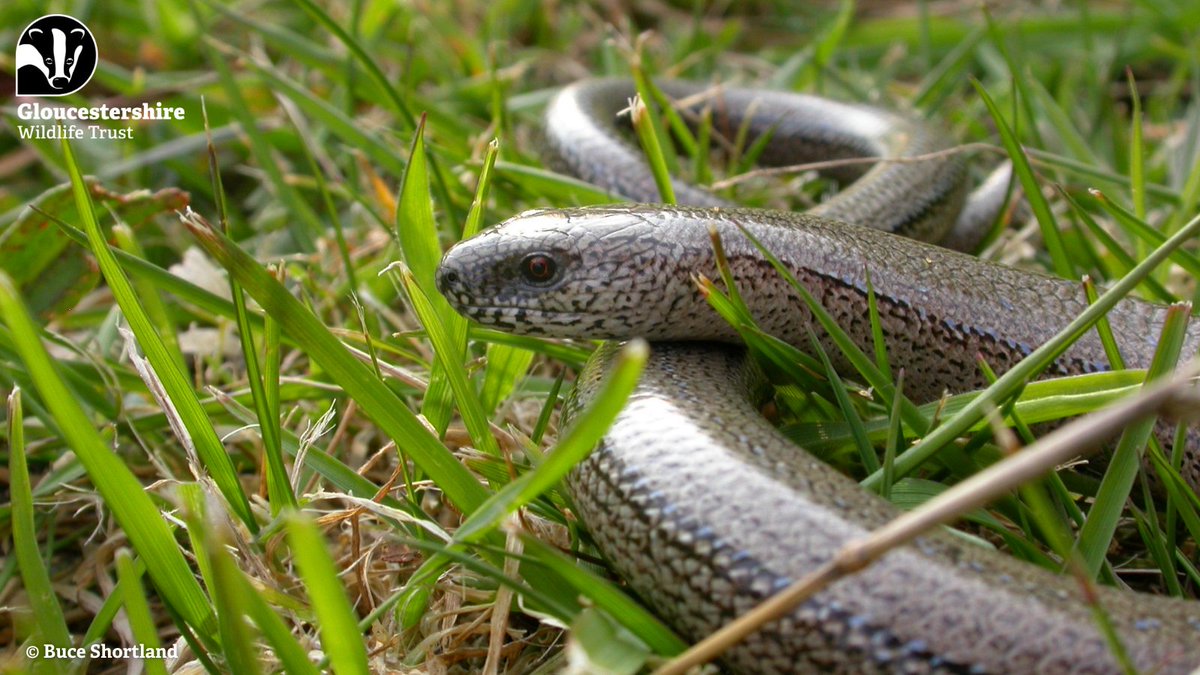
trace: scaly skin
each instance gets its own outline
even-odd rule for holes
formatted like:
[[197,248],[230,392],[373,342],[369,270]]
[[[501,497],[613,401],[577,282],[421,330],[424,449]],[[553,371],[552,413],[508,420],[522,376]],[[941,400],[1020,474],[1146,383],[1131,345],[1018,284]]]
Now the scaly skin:
[[[926,126],[883,110],[794,93],[669,81],[658,84],[668,96],[693,102],[684,112],[695,114],[707,105],[713,112],[713,130],[731,139],[747,124],[747,148],[763,133],[772,134],[758,161],[765,166],[782,166],[839,159],[874,157],[912,157],[947,150],[947,138]],[[812,214],[929,241],[943,241],[962,209],[966,192],[966,171],[960,158],[954,155],[923,162],[844,165],[822,173],[848,184],[836,197],[810,210]],[[572,84],[551,102],[546,113],[546,140],[551,164],[635,202],[659,202],[659,192],[641,151],[622,134],[622,124],[628,128],[628,116],[619,115],[636,91],[630,80],[596,79]],[[681,180],[673,180],[677,203],[696,206],[736,206]],[[955,236],[955,249],[972,246],[984,232],[978,231],[972,236]],[[961,223],[959,229],[983,230],[972,223]],[[983,199],[1003,198],[1003,189]]]
[[[829,559],[840,546],[895,518],[896,508],[783,439],[749,403],[762,380],[738,349],[721,349],[705,344],[657,343],[638,388],[600,446],[570,476],[569,487],[580,516],[615,569],[654,610],[690,640],[702,638]],[[890,553],[871,567],[819,593],[784,620],[769,624],[724,654],[725,665],[743,673],[976,673],[1111,673],[1120,671],[1072,580],[938,531]],[[1139,672],[1186,673],[1200,662],[1200,607],[1195,603],[1102,587],[1098,595]],[[576,411],[593,396],[616,349],[602,348],[580,376],[565,415]]]
[[[983,386],[974,361],[978,353],[1001,372],[1055,333],[1088,304],[1079,284],[1000,266],[923,243],[810,215],[754,210],[633,205],[524,213],[448,251],[438,273],[438,288],[461,313],[487,325],[523,334],[588,338],[646,337],[656,342],[639,388],[596,452],[575,469],[568,483],[580,515],[614,567],[642,597],[684,635],[698,640],[830,558],[840,545],[895,518],[895,508],[788,443],[758,415],[753,402],[763,386],[761,374],[744,360],[739,348],[711,343],[738,339],[696,292],[693,273],[716,278],[708,227],[720,233],[740,292],[762,327],[804,349],[807,344],[808,312],[737,228],[746,227],[795,274],[863,348],[871,344],[865,288],[868,275],[876,294],[890,359],[906,367],[906,394],[922,399]],[[726,665],[741,672],[1120,672],[1073,581],[939,532],[893,552],[868,570],[838,583],[726,653]],[[1099,596],[1136,666],[1145,672],[1186,673],[1200,665],[1200,604],[1102,588]],[[1137,300],[1124,300],[1108,316],[1130,367],[1148,365],[1166,308]],[[952,213],[899,206],[895,217],[878,214],[883,231],[939,232]],[[1054,364],[1051,375],[1106,369],[1099,339],[1087,334]],[[602,347],[587,365],[564,412],[564,423],[593,396],[615,350]],[[823,208],[844,217],[879,186],[874,169]],[[530,253],[553,261],[554,274],[533,283],[521,272]],[[1200,484],[1200,460],[1192,443],[1183,472],[1193,486]],[[1183,351],[1193,354],[1200,345],[1200,330],[1192,329]],[[926,186],[936,171],[907,184],[911,194]]]

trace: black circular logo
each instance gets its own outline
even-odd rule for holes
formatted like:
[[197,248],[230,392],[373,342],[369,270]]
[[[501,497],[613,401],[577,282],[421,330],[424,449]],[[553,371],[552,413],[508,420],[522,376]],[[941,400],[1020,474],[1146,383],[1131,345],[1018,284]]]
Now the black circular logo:
[[20,36],[16,49],[16,96],[61,96],[79,91],[91,78],[98,62],[98,52],[94,36],[83,23],[70,16],[59,14],[52,14],[41,17],[30,24]]

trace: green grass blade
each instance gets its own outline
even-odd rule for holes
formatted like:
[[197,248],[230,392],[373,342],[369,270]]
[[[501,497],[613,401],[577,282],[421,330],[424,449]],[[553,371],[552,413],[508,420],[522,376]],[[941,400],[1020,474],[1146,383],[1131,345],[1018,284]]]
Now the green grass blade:
[[[459,547],[448,547],[443,543],[401,536],[397,539],[407,546],[431,554],[426,564],[413,575],[409,582],[423,585],[428,581],[427,574],[434,574],[434,581],[448,563],[455,563],[496,583],[507,587],[520,594],[539,609],[565,621],[579,611],[579,605],[574,595],[564,596],[560,593],[547,593],[542,588],[563,586],[554,575],[545,574],[545,567],[541,566],[522,576],[538,581],[534,584],[524,584],[506,574],[501,568],[483,561],[479,557],[465,552]],[[358,625],[364,631],[383,614],[396,610],[397,604],[409,598],[409,590],[405,589],[379,604],[376,609],[361,620]],[[501,555],[512,555],[500,547],[489,543],[477,545],[478,550],[499,560]],[[522,564],[529,561],[529,557],[520,557]],[[496,542],[503,544],[503,538],[495,538]]]
[[284,622],[247,581],[232,558],[226,554],[221,554],[222,562],[213,561],[217,578],[234,580],[237,584],[231,584],[230,588],[242,594],[242,600],[247,613],[269,643],[285,672],[291,675],[316,675],[320,672],[310,659],[307,652],[290,631]]
[[[653,167],[656,160],[642,135],[643,131],[653,137],[654,144],[658,144],[655,152],[664,166],[663,175],[668,177],[677,174],[679,169],[679,162],[673,147],[669,142],[668,125],[686,130],[686,124],[682,124],[667,98],[652,82],[645,68],[645,61],[642,53],[642,43],[638,42],[635,53],[631,58],[631,72],[637,93],[631,103],[630,112],[635,131],[652,166],[652,172],[656,171]],[[679,139],[686,152],[692,152],[695,143],[689,130]],[[650,130],[638,130],[638,124],[647,124]],[[645,111],[639,113],[639,107]]]
[[[535,352],[503,344],[489,343],[487,347],[487,367],[480,395],[485,412],[489,415],[493,414],[500,403],[511,394],[520,378],[524,376],[532,361]],[[499,143],[495,139],[488,144],[474,198],[463,229],[463,239],[474,236],[481,228],[484,207],[491,184],[495,165],[499,150]],[[461,328],[461,335],[455,335],[456,340],[465,347],[467,324],[465,320],[452,325],[456,330]]]
[[1143,500],[1147,507],[1145,511],[1134,507],[1130,509],[1140,536],[1146,547],[1154,566],[1163,572],[1163,583],[1168,594],[1174,597],[1183,597],[1183,589],[1170,548],[1174,548],[1174,543],[1162,529],[1156,507],[1153,502],[1154,494],[1145,471],[1138,474]]
[[69,143],[64,140],[62,146],[66,166],[70,174],[77,207],[94,256],[140,348],[145,354],[184,426],[197,453],[235,515],[253,531],[258,528],[230,458],[203,410],[187,378],[155,329],[136,292],[111,253],[96,217],[91,199]]
[[[207,518],[208,503],[202,486],[197,482],[180,483],[177,489],[177,500],[186,525],[186,531],[200,575],[211,597],[218,584],[213,573],[209,552],[211,523]],[[223,610],[217,606],[218,613]],[[218,614],[218,621],[222,620]]]
[[971,81],[986,106],[995,124],[1004,146],[1013,164],[1013,170],[1021,184],[1027,201],[1039,224],[1044,243],[1050,256],[1055,273],[1064,278],[1071,278],[1075,276],[1074,268],[1068,256],[1057,224],[1019,140],[1005,119],[1003,114],[979,81]]
[[[837,345],[847,359],[875,390],[886,405],[890,406],[895,397],[899,397],[891,380],[878,369],[872,359],[861,350],[830,314],[803,284],[798,281],[788,268],[784,265],[746,229],[739,226],[740,230],[763,254],[775,269],[800,296],[821,327]],[[922,435],[930,424],[920,413],[919,409],[910,401],[902,397],[900,413],[905,423]]]
[[[144,306],[145,310],[163,341],[164,345],[181,372],[186,372],[187,364],[179,345],[178,337],[158,290],[152,283],[145,279],[133,278],[133,283]],[[113,225],[112,233],[119,247],[135,257],[144,259],[146,255],[129,227],[123,224]]]
[[[1151,446],[1149,456],[1168,496],[1169,503],[1177,509],[1176,514],[1183,522],[1189,536],[1194,540],[1200,538],[1200,497],[1181,477],[1178,470],[1168,461],[1154,452]],[[1187,563],[1182,563],[1181,567],[1186,568]],[[1180,560],[1177,553],[1176,562]]]
[[[1007,78],[1013,90],[1013,117],[1012,128],[1018,131],[1021,127],[1021,111],[1025,114],[1026,119],[1031,120],[1036,119],[1032,105],[1033,98],[1027,90],[1024,80],[1028,79],[1022,64],[1017,62],[998,23],[992,17],[986,5],[982,9],[982,15],[991,40],[991,44],[1004,62]],[[1024,131],[1033,141],[1035,145],[1042,146],[1041,130],[1034,124],[1028,123]]]
[[62,648],[73,646],[71,636],[38,545],[38,529],[35,519],[32,490],[26,460],[24,434],[24,421],[20,388],[14,388],[7,400],[8,423],[9,485],[11,512],[12,545],[36,628],[34,635],[39,644],[49,644]]
[[[282,455],[282,429],[280,400],[281,392],[281,335],[279,324],[268,316],[265,321],[264,332],[263,373],[263,403],[264,413],[258,415],[261,424],[270,426],[270,435],[264,437],[264,449],[271,480],[278,482],[283,481],[284,488],[276,492],[282,492],[283,503],[293,507],[297,504],[297,500],[289,482],[286,481],[286,463]],[[240,324],[245,331],[251,329],[248,312],[245,321]],[[270,494],[273,503],[277,497],[274,492]],[[269,436],[270,442],[266,441]]]
[[[116,561],[120,591],[122,595],[125,613],[132,631],[140,646],[150,650],[157,650],[162,647],[154,620],[140,581],[141,574],[137,572],[132,558],[128,550],[122,550],[117,552]],[[148,675],[168,675],[163,658],[147,658],[140,661]]]
[[487,368],[482,389],[480,395],[484,411],[489,415],[495,412],[500,403],[506,399],[515,389],[521,377],[525,375],[533,361],[534,352],[499,344],[488,344],[487,349]]
[[[551,416],[559,400],[559,396],[566,376],[566,369],[559,373],[549,391],[530,436],[530,442],[535,445],[540,445],[542,439],[549,424]],[[532,456],[539,461],[543,453],[539,450],[535,450]]]
[[748,307],[741,296],[728,261],[721,238],[715,227],[710,227],[709,233],[718,271],[724,291],[703,275],[694,275],[693,280],[711,307],[732,327],[739,333],[750,350],[772,364],[794,382],[807,382],[813,380],[802,371],[806,366],[814,373],[821,373],[820,362],[786,343],[766,334],[758,328]]
[[[1166,237],[1163,233],[1110,199],[1103,193],[1097,190],[1090,190],[1091,194],[1095,197],[1104,210],[1114,217],[1118,225],[1141,242],[1147,242],[1154,246],[1160,246],[1166,241]],[[1170,255],[1173,261],[1194,277],[1200,277],[1200,258],[1188,250],[1177,249]]]
[[[643,100],[652,100],[658,107],[671,133],[671,137],[677,141],[685,154],[696,158],[700,150],[707,147],[707,142],[695,137],[687,123],[668,97],[645,74],[643,69],[635,67],[633,71],[638,92],[647,97]],[[670,153],[666,158],[670,160]]]
[[211,522],[206,514],[206,501],[198,483],[180,485],[179,495],[190,541],[199,566],[214,597],[225,659],[233,672],[262,672],[257,655],[259,648],[253,641],[253,630],[247,630],[246,619],[250,618],[269,643],[287,673],[314,674],[318,672],[305,650],[269,606],[261,590],[253,587],[228,549],[230,543],[221,524]]
[[1105,163],[1097,155],[1088,144],[1082,133],[1076,127],[1069,115],[1059,104],[1040,82],[1032,79],[1024,84],[1034,95],[1035,102],[1045,118],[1049,120],[1065,148],[1077,159],[1095,166],[1104,167]]
[[209,564],[213,567],[214,583],[213,594],[218,615],[225,664],[232,672],[253,674],[263,672],[256,657],[261,647],[253,640],[257,634],[246,625],[247,606],[257,595],[244,582],[242,573],[227,554],[214,556]]
[[464,423],[477,449],[497,456],[500,451],[482,404],[464,369],[457,364],[461,361],[461,349],[455,344],[449,330],[441,321],[429,296],[425,294],[415,276],[406,270],[401,270],[400,275],[412,307],[426,329],[441,363],[451,363],[443,370],[450,389],[457,403]]
[[[1034,381],[1022,388],[1012,410],[1028,423],[1033,424],[1055,420],[1087,413],[1134,393],[1144,380],[1144,370],[1126,370],[1095,373]],[[782,431],[798,445],[814,451],[824,451],[853,441],[853,434],[846,422],[802,422],[783,426]],[[919,411],[923,417],[932,419],[936,414],[948,419],[959,413],[983,393],[976,391],[951,396],[945,399],[921,405]],[[887,418],[864,419],[865,430],[873,443],[880,443],[886,438]],[[988,428],[987,420],[979,419],[968,429],[968,433],[974,433]],[[915,431],[906,425],[905,433],[914,435]]]
[[869,472],[874,472],[880,468],[879,460],[871,443],[866,429],[858,412],[853,405],[846,387],[838,376],[828,355],[821,345],[815,334],[810,331],[809,335],[812,351],[820,358],[838,406],[844,416],[863,466]]
[[[277,163],[272,148],[261,134],[257,133],[258,118],[251,110],[231,69],[214,44],[212,48],[203,50],[222,84],[229,101],[229,109],[243,129],[251,151],[265,175],[277,199],[292,215],[289,231],[298,247],[306,251],[316,250],[316,240],[322,235],[325,228],[318,215],[286,178]],[[211,37],[206,36],[206,40],[216,43]]]
[[692,174],[696,183],[700,185],[710,185],[713,180],[713,173],[710,159],[713,127],[713,115],[711,106],[706,106],[702,109],[700,121],[697,126],[697,132],[694,152],[693,150]]
[[[1126,368],[1125,362],[1119,350],[1111,325],[1106,316],[1102,316],[1096,323],[1096,329],[1099,336],[1111,369],[1116,370],[1122,370]],[[1096,286],[1090,277],[1084,277],[1082,284],[1089,304],[1095,303],[1099,297]]]
[[1130,165],[1131,199],[1134,206],[1134,214],[1141,220],[1146,220],[1145,164],[1143,136],[1143,115],[1141,99],[1137,88],[1132,69],[1126,67],[1126,73],[1132,107],[1130,114]]
[[514,185],[515,189],[519,189],[533,197],[559,204],[578,205],[597,205],[623,201],[622,197],[608,192],[594,185],[573,177],[546,169],[508,161],[498,160],[495,166],[497,176]]
[[854,16],[855,4],[854,0],[840,0],[838,7],[838,12],[818,34],[813,47],[812,58],[806,65],[792,88],[802,90],[814,88],[820,80],[824,70],[830,63],[839,46],[845,38],[847,31]]
[[307,13],[337,38],[351,53],[359,64],[364,67],[372,79],[386,93],[386,100],[382,101],[398,113],[409,127],[415,129],[417,125],[417,120],[400,94],[392,85],[391,79],[382,72],[372,57],[358,41],[320,7],[310,0],[297,0],[297,4]]
[[500,146],[498,139],[493,139],[488,145],[478,179],[474,196],[463,229],[462,238],[466,239],[472,237],[482,229],[482,222],[484,209],[492,183]]
[[948,91],[957,87],[960,81],[958,76],[968,63],[968,59],[986,32],[985,26],[977,26],[952,48],[923,78],[913,98],[913,107],[920,110],[930,109],[935,103],[945,97]]
[[[112,623],[122,608],[124,600],[123,593],[117,592],[108,595],[94,617],[92,622],[79,643],[83,645],[90,645],[100,642],[111,629]],[[140,560],[134,559],[134,570],[139,578],[145,575],[145,566]],[[203,662],[207,657],[201,651],[199,659]],[[86,670],[87,662],[86,659],[81,665],[81,670]]]
[[582,595],[587,598],[596,606],[604,610],[641,639],[659,655],[671,656],[681,652],[688,646],[656,617],[636,602],[627,594],[605,579],[599,577],[569,559],[556,549],[531,536],[523,535],[522,539],[527,553],[543,565],[568,581]]
[[693,281],[713,309],[742,336],[743,340],[750,350],[769,361],[792,381],[799,383],[813,383],[814,378],[805,373],[805,369],[814,374],[822,373],[820,362],[783,341],[768,335],[758,328],[748,307],[741,296],[728,261],[721,238],[715,227],[710,227],[710,237],[718,271],[724,288],[724,292],[703,275],[693,275]]
[[1189,171],[1182,190],[1178,195],[1179,203],[1179,208],[1172,213],[1164,228],[1164,232],[1169,233],[1174,232],[1178,225],[1195,212],[1197,204],[1200,203],[1200,154],[1197,154]]
[[[590,406],[579,414],[570,431],[562,437],[539,467],[524,474],[495,493],[461,525],[454,535],[455,543],[475,542],[491,535],[508,514],[528,503],[560,481],[570,469],[593,449],[623,407],[639,376],[648,354],[646,342],[635,340],[624,346],[601,391]],[[453,548],[427,560],[409,581],[400,611],[408,613],[420,610],[429,595],[429,587],[449,562]]]
[[85,467],[91,480],[146,565],[158,591],[184,621],[206,636],[215,626],[211,608],[159,511],[124,462],[110,450],[59,375],[53,361],[40,340],[39,332],[21,303],[16,290],[6,275],[0,272],[0,315],[11,331],[18,350],[47,408],[54,417],[66,441]]
[[[1112,456],[1094,503],[1080,531],[1076,547],[1080,559],[1091,578],[1095,578],[1104,560],[1139,469],[1141,456],[1155,424],[1155,417],[1131,425],[1122,436]],[[1186,328],[1190,315],[1190,306],[1176,305],[1168,309],[1162,332],[1162,336],[1148,372],[1147,383],[1173,372],[1186,335]]]
[[[259,435],[263,442],[263,451],[266,461],[266,491],[270,497],[271,515],[279,515],[283,509],[295,508],[298,503],[289,481],[287,467],[284,463],[280,427],[280,410],[277,399],[278,381],[265,380],[266,375],[259,367],[258,348],[254,341],[254,331],[250,321],[250,312],[246,308],[246,298],[237,282],[230,279],[229,290],[238,324],[238,338],[241,343],[241,353],[246,365],[246,380],[250,387],[251,398],[257,418]],[[272,402],[268,389],[276,391],[276,400]],[[265,328],[270,328],[274,322],[270,322]],[[216,174],[213,180],[221,180]],[[279,329],[273,328],[277,336]]]
[[573,650],[571,667],[579,668],[581,672],[596,672],[608,675],[635,675],[643,670],[648,652],[644,644],[608,615],[591,608],[585,608],[574,617],[570,625]]
[[[261,372],[258,350],[255,344],[254,333],[242,290],[239,284],[231,278],[229,284],[238,330],[238,334],[246,369],[246,376],[255,410],[265,459],[268,494],[272,516],[277,516],[282,510],[297,507],[297,500],[287,476],[287,470],[282,456],[278,401],[267,394],[269,388],[277,393],[278,380],[263,379],[270,376]],[[222,227],[228,233],[228,225],[226,196],[215,148],[210,141],[208,148],[209,170]],[[206,129],[208,129],[207,107],[203,107]]]
[[667,160],[659,139],[653,114],[640,95],[634,98],[631,113],[634,129],[648,162],[663,204],[676,204],[676,197]]
[[[491,534],[508,514],[528,503],[559,482],[569,470],[593,449],[621,410],[637,382],[649,352],[646,343],[637,339],[624,346],[600,391],[590,406],[578,414],[571,428],[559,441],[540,466],[524,474],[498,491],[463,523],[453,536],[456,543],[475,542]],[[428,559],[409,581],[404,602],[407,608],[422,605],[428,594],[428,587],[450,560],[451,549]]]
[[406,165],[399,157],[397,148],[390,147],[376,136],[368,134],[360,124],[330,103],[302,85],[280,73],[278,69],[269,64],[260,63],[257,59],[210,39],[211,44],[253,68],[256,73],[266,81],[273,92],[285,96],[307,115],[321,124],[348,147],[361,151],[376,164],[397,175],[402,174]]
[[[422,289],[436,289],[435,274],[441,253],[430,193],[424,139],[426,116],[422,116],[417,125],[410,151],[410,159],[403,175],[395,219],[396,231],[405,262]],[[448,370],[460,370],[463,359],[462,340],[444,343],[444,350],[438,348],[432,365],[429,387],[422,402],[421,412],[440,435],[444,433],[452,415],[453,396],[457,393],[449,379]],[[427,300],[430,305],[421,321],[428,331],[433,323],[455,334],[454,324],[462,324],[465,336],[465,319],[455,313],[440,295],[435,295]]]
[[649,347],[643,340],[634,339],[623,346],[601,389],[589,406],[575,417],[570,428],[557,442],[553,451],[547,454],[542,464],[532,471],[527,472],[498,491],[477,511],[464,522],[453,537],[458,542],[477,541],[480,536],[493,530],[507,514],[528,503],[555,485],[596,446],[622,409],[637,383],[649,354]]
[[304,582],[316,616],[322,647],[333,671],[338,675],[369,675],[364,638],[336,568],[318,528],[307,519],[294,515],[287,519],[288,541],[295,561]]
[[551,342],[528,336],[520,336],[489,329],[478,325],[469,326],[469,336],[473,339],[519,347],[558,361],[575,368],[581,367],[590,355],[593,349],[593,345],[587,344],[583,345]]
[[[384,92],[385,98],[381,103],[388,105],[401,116],[407,125],[415,130],[418,122],[398,91],[357,39],[343,28],[312,0],[295,0],[307,13],[333,34],[353,55],[356,62],[363,66],[369,76]],[[429,162],[438,193],[446,209],[454,208],[448,188],[436,162],[430,157]]]
[[[1008,371],[956,415],[935,429],[897,459],[896,469],[899,477],[906,475],[960,434],[966,431],[983,416],[987,407],[1010,397],[1022,387],[1025,382],[1041,372],[1071,344],[1086,332],[1104,314],[1141,282],[1179,246],[1200,232],[1200,217],[1196,217],[1155,250],[1124,277],[1109,288],[1098,300],[1049,340]],[[869,486],[878,485],[883,477],[877,472],[865,479],[864,484]]]
[[256,20],[247,13],[222,3],[209,0],[205,4],[219,12],[225,17],[247,28],[266,42],[275,46],[280,52],[293,56],[314,67],[326,68],[338,58],[335,51],[286,27],[273,22]]
[[483,503],[488,494],[478,482],[422,424],[400,399],[378,380],[369,368],[356,359],[326,327],[257,262],[228,239],[193,214],[183,221],[201,246],[228,271],[259,304],[279,323],[281,330],[306,351],[358,404],[443,490],[460,510],[469,513]]
[[[1063,155],[1035,148],[1025,148],[1026,154],[1038,163],[1057,168],[1074,175],[1085,179],[1102,181],[1125,187],[1131,186],[1131,182],[1128,177]],[[1181,199],[1180,194],[1172,188],[1158,183],[1146,183],[1144,187],[1147,195],[1171,204],[1179,204]]]
[[752,317],[736,293],[724,293],[709,279],[702,277],[695,280],[703,296],[716,313],[740,334],[748,348],[762,360],[770,364],[788,380],[799,383],[808,383],[815,387],[825,385],[820,362],[789,344],[764,332],[755,325]]
[[[1032,482],[1020,487],[1020,493],[1034,524],[1052,550],[1065,560],[1070,552],[1070,530],[1060,515],[1060,511],[1052,507],[1050,500],[1042,483]],[[1005,407],[1003,415],[1008,418],[1023,442],[1030,445],[1034,440],[1034,435],[1017,409],[1017,401],[1010,401]],[[1061,480],[1055,473],[1051,473],[1043,482],[1053,487],[1068,498],[1063,501],[1073,507],[1074,503],[1061,485]],[[994,383],[997,377],[987,360],[980,358],[977,363],[989,383]],[[1005,445],[1001,448],[1006,456],[1019,449],[1015,445],[1009,447]],[[1072,516],[1076,512],[1072,508]]]
[[897,395],[893,400],[889,417],[888,434],[885,443],[885,453],[882,466],[879,470],[883,473],[879,494],[886,499],[890,498],[891,491],[895,482],[895,458],[902,450],[904,440],[900,410],[900,406],[904,377],[904,371],[902,368],[897,375],[895,384]]
[[[1068,192],[1060,188],[1059,192],[1067,202],[1072,210],[1087,229],[1089,234],[1104,247],[1111,256],[1116,259],[1117,265],[1109,265],[1109,277],[1118,277],[1123,275],[1136,265],[1136,260],[1102,227],[1095,220]],[[1151,277],[1146,279],[1142,287],[1151,295],[1161,302],[1173,302],[1176,298],[1160,283],[1155,278]]]
[[876,367],[885,378],[892,379],[892,371],[887,351],[886,343],[878,309],[878,305],[869,270],[867,270],[866,281],[868,304],[868,309]]
[[[232,302],[175,275],[159,266],[110,245],[109,250],[124,270],[132,276],[148,280],[155,286],[166,291],[206,312],[232,319],[236,317],[236,312]],[[55,217],[45,214],[74,242],[85,248],[89,247],[89,241],[85,232]],[[257,327],[261,326],[262,316],[252,312],[247,318]]]

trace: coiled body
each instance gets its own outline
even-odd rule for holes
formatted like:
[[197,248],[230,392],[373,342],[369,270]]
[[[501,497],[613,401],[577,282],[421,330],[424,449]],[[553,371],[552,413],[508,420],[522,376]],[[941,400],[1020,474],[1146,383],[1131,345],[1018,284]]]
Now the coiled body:
[[[791,445],[758,416],[753,402],[763,379],[736,347],[677,340],[728,341],[737,339],[696,292],[691,274],[715,275],[708,227],[720,232],[740,290],[761,326],[803,348],[810,325],[806,310],[737,228],[745,227],[778,257],[864,347],[870,345],[865,283],[875,288],[891,360],[907,366],[906,393],[923,399],[984,384],[974,363],[979,352],[1000,372],[1055,333],[1087,304],[1077,284],[1015,270],[888,234],[894,232],[940,237],[962,201],[962,168],[896,163],[904,189],[894,194],[874,168],[820,210],[879,230],[871,230],[809,215],[753,210],[623,206],[524,213],[449,251],[438,273],[439,289],[460,312],[485,324],[526,334],[599,338],[646,337],[656,341],[643,380],[603,443],[569,478],[573,499],[601,550],[633,588],[689,639],[699,639],[827,559],[840,545],[892,519],[895,508]],[[726,653],[726,664],[742,672],[1117,672],[1118,666],[1073,581],[938,533],[894,552],[865,572],[839,583]],[[782,148],[832,147],[833,157],[856,151],[903,155],[938,149],[922,126],[864,108],[817,122],[784,108],[790,95],[738,92],[725,98],[731,116],[743,115],[754,104]],[[548,110],[549,136],[563,166],[604,185],[634,198],[653,199],[629,162],[629,148],[606,118],[594,119],[597,96],[613,96],[618,84],[602,81],[569,87]],[[1099,596],[1138,669],[1185,673],[1200,665],[1200,605],[1106,589]],[[1127,361],[1133,368],[1148,364],[1165,308],[1127,299],[1109,315]],[[1054,364],[1059,374],[1103,369],[1106,361],[1098,341],[1089,335]],[[581,375],[564,417],[590,401],[614,351],[602,347]],[[1192,452],[1185,473],[1197,485],[1200,463]],[[1200,331],[1191,331],[1185,353],[1200,348]],[[577,128],[585,140],[572,147],[568,128]]]
[[[707,635],[830,558],[841,545],[894,518],[896,508],[787,442],[764,421],[750,402],[761,380],[740,350],[674,343],[658,344],[638,389],[600,447],[570,477],[571,495],[597,544],[648,605],[692,640]],[[727,653],[725,664],[743,673],[923,673],[1108,673],[1119,669],[1072,580],[938,532],[891,553],[867,570],[840,582],[797,609],[788,619],[769,624]],[[1140,672],[1187,673],[1200,662],[1200,610],[1195,603],[1103,588],[1098,596]],[[603,349],[580,378],[572,406],[582,405],[594,392],[615,349]]]
[[[771,139],[757,159],[766,167],[873,157],[910,158],[930,155],[948,149],[947,137],[925,125],[887,111],[800,94],[762,90],[707,86],[695,83],[672,81],[658,83],[666,96],[693,102],[683,111],[693,117],[706,107],[713,111],[714,130],[732,139],[743,128],[750,143],[767,133]],[[821,172],[846,186],[836,197],[813,208],[809,214],[882,230],[968,252],[978,244],[1004,198],[1010,166],[997,170],[968,202],[965,167],[959,155],[947,155],[931,161],[896,164],[846,164]],[[659,202],[661,197],[642,153],[623,133],[629,119],[622,112],[635,92],[628,79],[597,79],[574,84],[553,100],[546,113],[547,160],[558,168],[634,202]],[[694,206],[736,206],[728,201],[675,178],[673,186],[678,204]]]

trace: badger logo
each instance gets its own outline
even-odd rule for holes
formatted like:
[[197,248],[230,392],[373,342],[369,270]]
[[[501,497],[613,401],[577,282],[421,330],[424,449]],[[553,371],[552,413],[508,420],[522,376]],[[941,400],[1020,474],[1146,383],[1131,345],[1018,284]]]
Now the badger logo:
[[52,14],[41,17],[30,24],[20,36],[16,49],[16,96],[62,96],[78,91],[91,79],[98,61],[98,52],[94,36],[83,23],[70,16],[59,14]]

